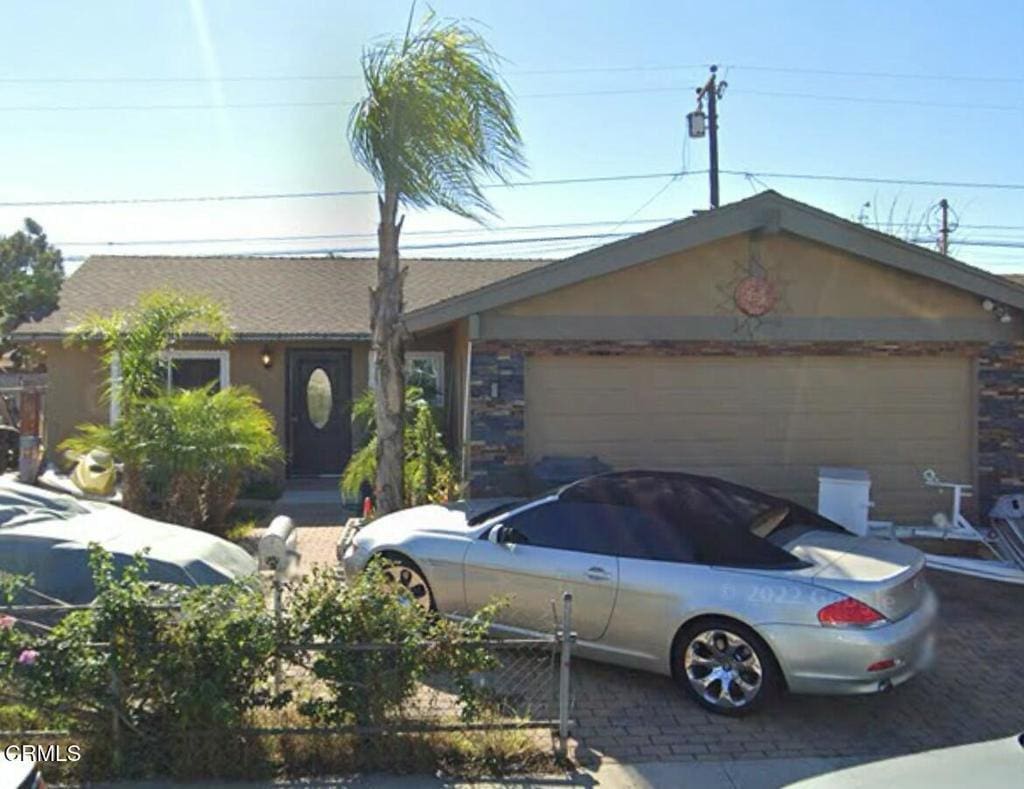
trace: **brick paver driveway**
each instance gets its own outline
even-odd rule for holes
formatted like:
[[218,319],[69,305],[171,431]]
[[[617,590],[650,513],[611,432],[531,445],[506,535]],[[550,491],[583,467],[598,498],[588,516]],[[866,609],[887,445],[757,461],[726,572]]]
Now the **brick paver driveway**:
[[670,679],[583,661],[574,661],[573,674],[576,689],[577,757],[584,763],[602,754],[623,761],[686,760],[726,760],[740,758],[803,756],[877,756],[912,752],[1002,736],[1024,730],[1024,587],[999,584],[933,571],[928,576],[942,603],[936,667],[885,695],[853,697],[788,696],[759,713],[739,719],[710,715],[682,695]]
[[[784,696],[773,706],[746,718],[727,718],[708,714],[694,704],[667,678],[574,659],[576,757],[586,764],[601,754],[622,761],[691,760],[720,760],[816,756],[877,756],[906,753],[1008,735],[1024,728],[1024,588],[931,571],[928,578],[941,599],[938,653],[935,668],[884,695],[849,697]],[[298,536],[303,569],[335,562],[334,547],[342,529],[339,525],[301,525]]]

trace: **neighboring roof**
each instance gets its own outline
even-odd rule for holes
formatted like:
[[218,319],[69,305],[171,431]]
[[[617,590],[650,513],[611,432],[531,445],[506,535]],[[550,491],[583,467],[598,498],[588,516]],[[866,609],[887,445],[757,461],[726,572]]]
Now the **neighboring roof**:
[[1024,310],[1024,280],[1004,278],[794,200],[770,190],[747,199],[620,240],[466,292],[452,295],[443,301],[417,308],[410,305],[405,319],[409,330],[418,331],[593,278],[735,235],[756,230],[791,233],[903,271],[928,278]]
[[[86,315],[124,309],[146,292],[164,288],[202,294],[222,303],[238,339],[308,338],[357,339],[369,337],[369,288],[376,282],[375,260],[347,258],[157,257],[95,256],[85,261],[63,285],[58,309],[39,322],[22,325],[14,335],[27,339],[60,338]],[[549,262],[537,260],[402,259],[408,270],[405,288],[406,310],[418,310],[441,300],[523,272]]]
[[1005,278],[1019,285],[1024,285],[1024,274],[1006,274]]

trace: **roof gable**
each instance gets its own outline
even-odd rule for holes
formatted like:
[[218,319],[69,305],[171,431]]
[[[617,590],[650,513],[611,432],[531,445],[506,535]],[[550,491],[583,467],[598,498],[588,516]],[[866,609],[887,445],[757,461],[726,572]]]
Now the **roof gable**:
[[756,230],[772,233],[784,231],[899,270],[934,280],[1024,310],[1024,286],[956,260],[785,197],[771,190],[753,197],[709,211],[527,271],[407,313],[406,320],[409,330],[418,331],[476,313],[482,312],[732,236]]

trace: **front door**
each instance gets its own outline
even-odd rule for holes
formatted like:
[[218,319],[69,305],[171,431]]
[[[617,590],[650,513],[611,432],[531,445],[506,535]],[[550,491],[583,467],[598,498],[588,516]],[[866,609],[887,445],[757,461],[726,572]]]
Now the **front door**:
[[289,472],[293,476],[337,475],[341,473],[351,454],[351,431],[350,422],[351,384],[350,353],[346,350],[294,350],[289,352],[288,384],[289,388]]

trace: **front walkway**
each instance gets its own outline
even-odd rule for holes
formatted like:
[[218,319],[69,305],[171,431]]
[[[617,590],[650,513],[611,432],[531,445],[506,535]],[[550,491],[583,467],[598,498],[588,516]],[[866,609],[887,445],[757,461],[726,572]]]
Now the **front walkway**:
[[343,501],[339,490],[337,477],[323,477],[319,478],[288,479],[282,496],[274,503],[273,515],[284,514],[292,518],[297,525],[303,526],[344,523],[349,516],[356,513],[358,508],[357,504]]

